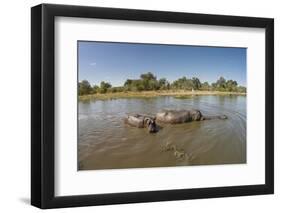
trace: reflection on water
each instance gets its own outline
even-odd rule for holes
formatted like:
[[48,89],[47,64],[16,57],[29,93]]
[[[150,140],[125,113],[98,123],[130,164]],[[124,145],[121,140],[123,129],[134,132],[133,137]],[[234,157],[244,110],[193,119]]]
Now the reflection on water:
[[[246,163],[246,96],[193,96],[195,97],[184,99],[179,99],[171,97],[143,98],[118,99],[110,100],[86,101],[79,101],[79,111],[78,122],[79,128],[78,151],[78,170],[126,168],[157,167],[192,165],[230,164],[237,163]],[[128,126],[123,123],[123,118],[129,113],[141,113],[154,115],[162,109],[191,109],[189,108],[199,109],[205,115],[217,115],[224,114],[228,116],[228,120],[212,120],[173,125],[162,125],[163,128],[156,134],[149,134],[146,129],[139,129]],[[169,151],[162,149],[168,145],[173,145],[188,157],[182,158],[178,158],[173,150]]]

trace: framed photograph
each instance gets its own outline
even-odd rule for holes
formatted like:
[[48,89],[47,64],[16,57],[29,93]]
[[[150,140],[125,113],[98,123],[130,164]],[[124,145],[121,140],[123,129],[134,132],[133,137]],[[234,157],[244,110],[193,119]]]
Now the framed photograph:
[[40,208],[51,208],[129,203],[268,194],[274,193],[274,20],[269,18],[246,17],[155,11],[43,4],[31,8],[31,77],[32,138],[31,143],[31,204]]

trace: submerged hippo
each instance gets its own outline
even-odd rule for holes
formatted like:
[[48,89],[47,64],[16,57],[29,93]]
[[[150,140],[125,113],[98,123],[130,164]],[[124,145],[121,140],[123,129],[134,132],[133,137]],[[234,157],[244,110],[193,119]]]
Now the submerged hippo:
[[156,122],[155,123],[156,118],[151,116],[136,114],[132,115],[128,115],[124,120],[125,123],[135,127],[142,128],[148,128],[148,130],[150,133],[154,133],[158,131],[157,129]]
[[160,112],[156,114],[156,121],[159,122],[172,124],[187,123],[185,122],[198,121],[214,119],[227,119],[227,116],[225,115],[211,116],[203,116],[201,112],[199,110],[193,109],[191,110],[163,110]]

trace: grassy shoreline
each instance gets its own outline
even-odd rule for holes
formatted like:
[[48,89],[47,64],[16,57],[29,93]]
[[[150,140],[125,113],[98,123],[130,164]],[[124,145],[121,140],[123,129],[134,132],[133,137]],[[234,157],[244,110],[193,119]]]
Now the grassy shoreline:
[[237,95],[246,96],[246,93],[234,92],[230,92],[210,91],[189,91],[179,90],[175,91],[169,90],[163,90],[159,91],[153,91],[133,92],[130,91],[126,92],[117,92],[113,93],[97,94],[91,94],[87,95],[79,96],[79,100],[87,100],[91,99],[104,100],[110,99],[127,98],[149,98],[163,96],[172,96],[178,98],[189,98],[193,96],[198,96],[203,95],[201,96],[210,95],[220,95],[224,96],[229,95]]

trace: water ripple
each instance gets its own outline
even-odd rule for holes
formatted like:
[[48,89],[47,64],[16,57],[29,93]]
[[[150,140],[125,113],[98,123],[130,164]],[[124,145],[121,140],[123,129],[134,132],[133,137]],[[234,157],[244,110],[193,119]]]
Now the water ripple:
[[[147,99],[119,99],[107,101],[83,102],[79,102],[79,134],[78,151],[79,163],[84,166],[80,169],[130,168],[135,167],[171,166],[182,165],[222,164],[229,163],[246,163],[246,97],[238,96],[196,96],[188,99],[176,99],[172,97],[163,97]],[[132,113],[155,114],[163,108],[176,109],[189,109],[193,108],[201,110],[204,115],[219,115],[224,114],[228,116],[228,120],[214,120],[175,125],[166,125],[156,134],[149,134],[146,129],[140,129],[129,127],[122,122],[127,113]],[[161,147],[167,143],[172,143],[178,147],[191,157],[180,162],[171,152],[161,153]]]

